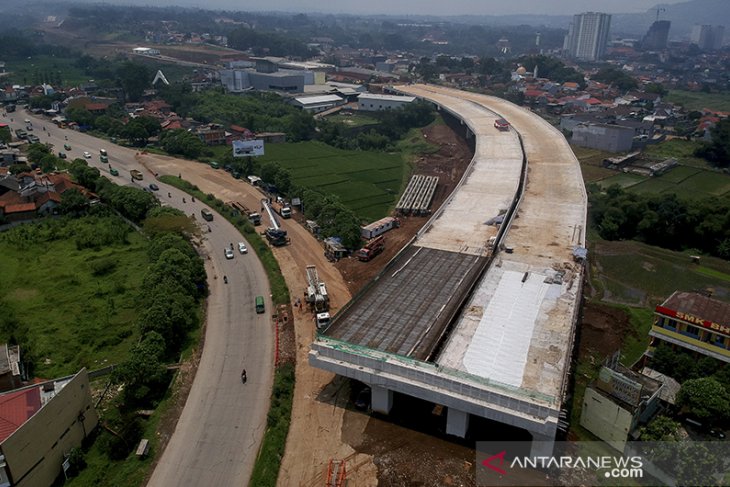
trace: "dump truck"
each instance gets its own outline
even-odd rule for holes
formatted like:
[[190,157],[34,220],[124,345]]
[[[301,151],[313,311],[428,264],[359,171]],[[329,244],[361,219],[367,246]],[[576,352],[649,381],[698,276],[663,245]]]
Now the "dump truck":
[[305,302],[309,304],[314,310],[315,312],[320,313],[327,311],[329,308],[329,298],[324,281],[320,281],[315,265],[309,265],[306,267],[307,283],[307,287],[305,290]]
[[384,236],[381,235],[367,242],[362,248],[357,251],[357,256],[358,260],[365,262],[369,261],[383,251],[385,247],[385,241]]
[[143,178],[143,173],[138,170],[133,169],[133,170],[130,171],[131,178],[134,180],[142,180]]
[[291,218],[292,212],[291,207],[289,203],[283,202],[275,201],[271,203],[271,205],[275,212],[279,214],[282,218],[286,219]]
[[282,246],[286,245],[290,243],[290,239],[287,235],[287,233],[285,230],[274,228],[269,228],[263,233],[268,242],[273,246]]
[[261,224],[261,215],[257,212],[248,208],[243,204],[237,201],[229,202],[229,205],[241,214],[246,216],[253,225],[257,226]]

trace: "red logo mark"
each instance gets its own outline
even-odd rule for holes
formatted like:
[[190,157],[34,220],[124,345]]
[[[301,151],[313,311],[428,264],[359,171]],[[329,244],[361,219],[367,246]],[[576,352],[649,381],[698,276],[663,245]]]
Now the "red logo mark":
[[482,462],[482,465],[493,470],[498,473],[502,475],[506,474],[506,471],[490,463],[494,460],[498,458],[500,466],[504,464],[504,458],[507,451],[503,451],[499,453],[494,455],[493,455]]

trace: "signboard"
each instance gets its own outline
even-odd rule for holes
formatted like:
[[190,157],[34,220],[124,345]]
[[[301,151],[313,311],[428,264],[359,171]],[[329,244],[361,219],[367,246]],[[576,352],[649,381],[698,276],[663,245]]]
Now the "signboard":
[[711,330],[719,332],[726,335],[730,335],[730,326],[706,320],[680,311],[676,311],[660,305],[656,307],[655,312],[668,316],[696,325],[698,325]]
[[619,373],[606,367],[602,367],[599,373],[599,377],[596,386],[600,389],[627,403],[635,406],[639,404],[641,397],[642,385]]
[[232,143],[234,157],[260,156],[264,155],[264,144],[263,140],[234,140]]

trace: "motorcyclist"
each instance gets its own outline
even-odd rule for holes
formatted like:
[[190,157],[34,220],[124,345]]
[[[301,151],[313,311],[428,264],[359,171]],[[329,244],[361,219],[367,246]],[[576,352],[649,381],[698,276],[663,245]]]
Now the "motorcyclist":
[[224,283],[226,283],[227,285],[228,281],[227,277],[225,274],[224,277]]
[[241,377],[242,383],[246,383],[247,379],[246,369],[244,368],[242,372]]
[[195,199],[192,195],[191,197],[191,201],[194,202],[195,202]]
[[185,202],[186,204],[186,199],[184,196],[182,200],[184,204]]
[[171,192],[168,192],[168,198],[171,198]]

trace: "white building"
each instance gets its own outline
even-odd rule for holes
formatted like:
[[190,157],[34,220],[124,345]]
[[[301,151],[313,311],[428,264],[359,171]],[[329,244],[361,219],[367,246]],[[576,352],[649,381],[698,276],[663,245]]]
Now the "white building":
[[569,57],[580,60],[593,61],[601,59],[604,54],[608,40],[611,20],[611,15],[594,12],[588,12],[574,15],[572,23],[570,25],[568,33],[565,38],[564,49]]
[[363,93],[358,96],[358,106],[359,110],[368,111],[375,111],[388,110],[400,108],[414,101],[416,97],[407,96],[385,95],[367,93]]
[[344,104],[346,100],[336,95],[322,95],[320,96],[314,96],[298,97],[294,98],[294,104],[307,111],[318,113],[335,107]]
[[157,49],[144,47],[138,47],[133,49],[133,53],[139,55],[155,56],[159,56],[161,52]]

